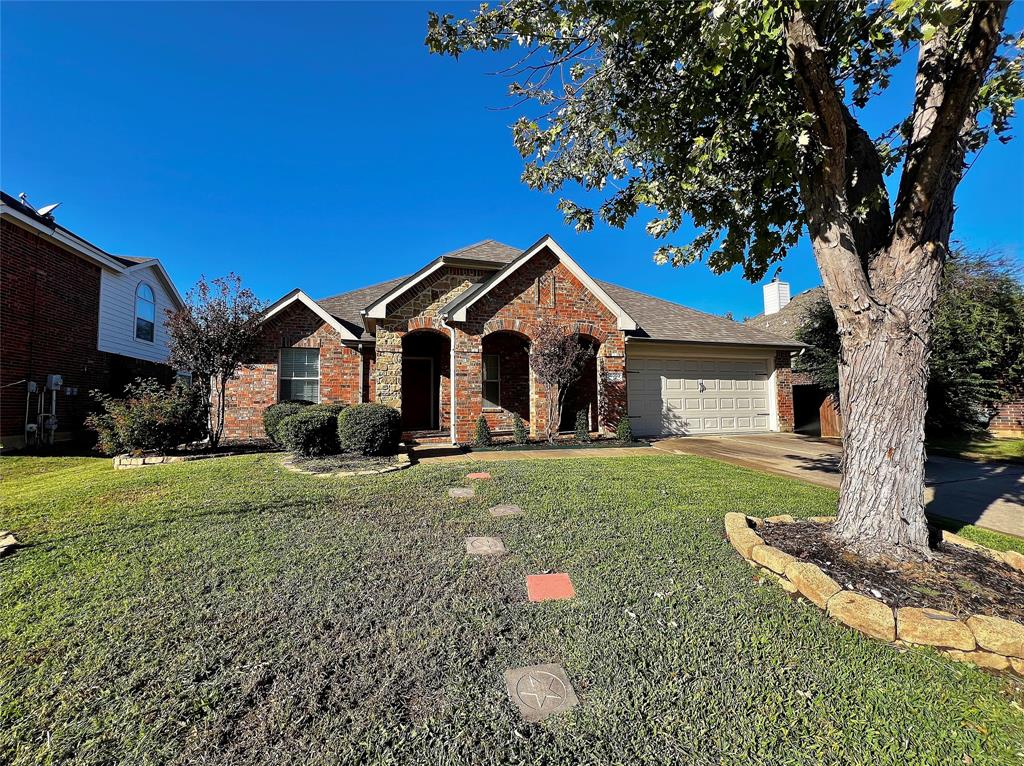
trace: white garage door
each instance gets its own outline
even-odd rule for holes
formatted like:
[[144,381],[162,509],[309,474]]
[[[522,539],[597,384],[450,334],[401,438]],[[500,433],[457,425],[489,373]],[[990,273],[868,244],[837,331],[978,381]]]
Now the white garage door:
[[634,359],[628,361],[628,409],[635,433],[643,435],[678,434],[710,434],[765,431],[770,430],[769,390],[770,359],[752,359],[732,360],[686,358],[682,359]]

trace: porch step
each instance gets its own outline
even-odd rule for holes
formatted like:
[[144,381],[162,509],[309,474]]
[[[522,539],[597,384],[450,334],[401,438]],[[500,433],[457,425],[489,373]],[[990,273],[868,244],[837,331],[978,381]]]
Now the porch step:
[[451,440],[450,433],[446,431],[432,431],[407,431],[402,433],[402,440],[408,445],[441,444],[450,444]]

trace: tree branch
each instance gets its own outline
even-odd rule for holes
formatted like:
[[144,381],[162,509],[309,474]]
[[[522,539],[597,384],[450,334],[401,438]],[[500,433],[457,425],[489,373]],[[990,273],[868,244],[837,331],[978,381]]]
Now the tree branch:
[[[985,0],[969,5],[972,16],[961,41],[955,41],[943,29],[922,45],[918,68],[912,134],[895,207],[893,222],[895,236],[920,242],[939,188],[949,177],[947,173],[964,125],[971,117],[970,113],[997,48],[1008,5],[1000,0]],[[958,178],[960,168],[955,168]]]

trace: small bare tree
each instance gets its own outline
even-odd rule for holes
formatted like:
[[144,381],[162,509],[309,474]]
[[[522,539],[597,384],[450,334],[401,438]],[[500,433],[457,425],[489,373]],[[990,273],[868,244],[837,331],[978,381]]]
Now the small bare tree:
[[592,345],[585,342],[580,333],[564,333],[554,324],[543,324],[531,343],[530,365],[537,378],[547,389],[547,407],[546,438],[553,443],[557,434],[566,397],[570,387],[579,381],[586,365],[595,353]]
[[199,387],[205,406],[209,439],[212,446],[218,445],[223,433],[227,382],[252,354],[255,346],[263,304],[250,289],[242,287],[240,276],[230,274],[210,281],[203,276],[186,295],[186,306],[175,312],[169,311],[166,324],[170,337],[170,361],[175,367],[193,372],[195,385]]

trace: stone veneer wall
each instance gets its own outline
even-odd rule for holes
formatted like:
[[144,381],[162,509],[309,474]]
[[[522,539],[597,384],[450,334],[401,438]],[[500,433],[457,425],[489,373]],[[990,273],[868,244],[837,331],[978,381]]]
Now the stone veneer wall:
[[278,367],[281,349],[291,347],[320,348],[320,402],[353,404],[363,400],[359,386],[361,364],[367,373],[373,370],[372,347],[361,354],[359,350],[344,345],[338,333],[302,304],[296,302],[266,322],[255,357],[228,384],[224,438],[232,441],[265,438],[262,420],[263,411],[279,399]]

